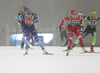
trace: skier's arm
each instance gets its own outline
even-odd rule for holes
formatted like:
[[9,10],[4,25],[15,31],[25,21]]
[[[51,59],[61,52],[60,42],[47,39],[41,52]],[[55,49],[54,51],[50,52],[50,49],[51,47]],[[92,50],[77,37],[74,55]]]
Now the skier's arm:
[[90,19],[88,15],[88,17],[84,16],[84,21],[89,20]]
[[37,23],[39,20],[39,16],[37,16],[37,15],[34,11],[33,16],[34,14],[34,19],[35,25],[34,23],[36,30],[37,28]]
[[79,28],[81,33],[82,33],[84,22],[83,18],[79,16],[80,22],[80,27]]
[[20,25],[22,20],[23,14],[20,10],[17,15],[16,14],[15,19],[17,19],[17,24]]
[[39,15],[38,17],[36,12],[35,12],[31,14],[33,15],[31,16],[34,16],[34,21],[36,24],[39,20]]
[[61,27],[61,29],[67,29],[67,26],[63,24]]
[[64,22],[65,21],[69,18],[68,17],[64,17],[61,22],[60,27],[59,25],[58,31],[60,31],[62,26]]
[[63,25],[64,21],[65,21],[69,18],[68,17],[64,17],[61,22],[60,27]]
[[82,22],[82,26],[84,26],[84,22],[87,20],[84,19],[88,17],[84,16],[83,17]]
[[80,27],[80,32],[84,31],[83,30],[84,22],[87,20],[89,20],[89,17],[83,16],[82,23]]
[[83,16],[82,21],[82,23],[80,27],[80,32],[84,31],[83,30],[83,28],[86,16]]
[[35,23],[37,23],[39,20],[39,16],[36,15],[34,18],[35,19]]

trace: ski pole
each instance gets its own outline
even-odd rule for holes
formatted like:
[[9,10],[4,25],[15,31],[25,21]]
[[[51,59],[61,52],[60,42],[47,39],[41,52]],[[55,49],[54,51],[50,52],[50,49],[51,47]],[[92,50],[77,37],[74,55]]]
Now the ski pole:
[[[66,16],[67,16],[71,8],[70,6],[66,14]],[[57,31],[59,31],[58,27],[57,26]],[[61,30],[61,29],[60,28],[60,30]]]
[[67,16],[71,8],[70,6],[66,14],[66,16]]
[[17,26],[15,37],[14,45],[14,49],[15,49],[16,43],[16,39],[18,31],[19,25],[18,23]]

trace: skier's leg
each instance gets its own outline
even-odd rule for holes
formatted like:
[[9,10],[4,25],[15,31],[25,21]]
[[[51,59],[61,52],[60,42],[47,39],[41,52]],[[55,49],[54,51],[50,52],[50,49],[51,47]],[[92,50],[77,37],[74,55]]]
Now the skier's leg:
[[96,38],[97,36],[95,31],[92,35],[93,37],[91,48],[91,51],[95,51],[94,50],[93,48],[96,42]]
[[83,40],[81,36],[81,34],[79,30],[79,28],[76,29],[78,30],[74,32],[78,38],[80,42],[80,44],[82,48],[82,49],[85,53],[86,51],[84,47]]
[[36,30],[34,30],[30,33],[32,33],[35,39],[36,40],[43,51],[44,52],[46,52],[45,47],[44,49],[43,43],[39,40]]
[[[83,40],[90,32],[86,29],[82,34],[81,36]],[[79,45],[79,40],[78,38],[72,46],[73,49],[78,43]]]
[[29,30],[25,30],[24,35],[26,37],[25,41],[26,47],[25,45],[26,51],[25,53],[28,54],[28,49],[29,51],[28,47],[29,49],[29,42],[30,38],[29,34]]
[[25,40],[25,36],[23,35],[22,40],[21,47],[23,50]]

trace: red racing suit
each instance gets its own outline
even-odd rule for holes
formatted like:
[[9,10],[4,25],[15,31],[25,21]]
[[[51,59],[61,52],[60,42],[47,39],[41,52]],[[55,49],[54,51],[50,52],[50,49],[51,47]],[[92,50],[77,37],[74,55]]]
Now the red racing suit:
[[82,40],[80,31],[78,25],[82,25],[82,19],[79,15],[75,15],[77,16],[73,19],[71,16],[71,15],[64,17],[61,22],[60,27],[62,26],[64,21],[67,21],[68,25],[68,38],[69,36],[68,48],[71,49],[71,45],[73,37],[73,33],[77,36],[80,41],[81,46],[83,46],[83,40]]

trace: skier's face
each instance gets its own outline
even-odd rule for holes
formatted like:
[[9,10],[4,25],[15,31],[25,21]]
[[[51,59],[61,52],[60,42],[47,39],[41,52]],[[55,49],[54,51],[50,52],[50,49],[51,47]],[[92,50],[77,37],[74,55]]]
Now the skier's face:
[[25,16],[27,13],[27,11],[25,11]]
[[73,14],[71,15],[73,19],[74,18],[76,17],[76,14]]
[[31,15],[27,15],[27,18],[30,19],[31,17]]
[[92,14],[93,18],[95,18],[97,14]]

